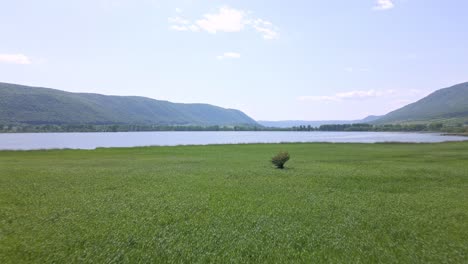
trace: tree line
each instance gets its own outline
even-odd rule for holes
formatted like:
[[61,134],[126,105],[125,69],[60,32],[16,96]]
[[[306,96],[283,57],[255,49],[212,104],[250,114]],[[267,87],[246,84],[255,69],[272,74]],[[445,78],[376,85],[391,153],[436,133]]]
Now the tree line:
[[358,131],[381,132],[436,132],[459,133],[468,133],[468,126],[465,124],[452,124],[448,125],[441,123],[415,124],[395,124],[375,125],[364,123],[359,123],[355,124],[330,124],[322,125],[318,127],[306,126],[304,125],[291,128],[294,131]]
[[465,124],[456,124],[448,125],[441,123],[417,124],[397,124],[375,125],[363,123],[355,124],[330,124],[322,125],[318,127],[314,127],[310,125],[304,125],[287,128],[279,128],[258,126],[246,125],[218,126],[218,125],[207,126],[191,125],[142,125],[117,124],[105,125],[79,124],[50,124],[42,125],[20,124],[0,125],[0,133],[30,133],[53,132],[125,132],[148,131],[345,131],[402,132],[435,132],[458,133],[468,133],[468,126]]
[[[19,124],[15,124],[11,125],[0,125],[0,133],[31,133],[54,132],[125,132],[148,131],[258,131],[273,130],[259,126],[243,125],[223,126],[213,125],[209,126],[189,125],[137,125],[119,124],[103,125],[81,124],[53,124],[41,125]],[[286,130],[277,128],[276,130]]]

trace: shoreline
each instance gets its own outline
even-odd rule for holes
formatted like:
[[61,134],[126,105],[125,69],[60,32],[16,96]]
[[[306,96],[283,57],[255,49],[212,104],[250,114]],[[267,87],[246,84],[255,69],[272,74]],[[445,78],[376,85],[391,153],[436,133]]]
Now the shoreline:
[[440,135],[445,136],[457,136],[468,137],[468,133],[443,133]]
[[230,132],[241,132],[239,133],[252,132],[258,133],[265,132],[282,132],[305,133],[331,133],[335,132],[350,133],[357,133],[355,132],[364,133],[400,133],[423,134],[437,134],[451,136],[468,136],[468,133],[453,133],[437,131],[376,131],[322,131],[318,130],[310,131],[288,130],[153,130],[149,131],[145,130],[139,131],[48,131],[26,132],[1,132],[0,130],[0,135],[5,134],[78,134],[103,133],[107,134],[126,133],[170,133],[174,132],[179,133],[186,133],[209,132],[215,132],[219,133]]
[[274,145],[280,146],[289,145],[355,145],[353,146],[362,145],[439,145],[455,143],[463,143],[468,142],[468,139],[464,140],[458,141],[428,142],[402,142],[394,141],[372,142],[301,142],[264,142],[234,143],[204,144],[191,144],[169,145],[158,145],[136,146],[122,146],[106,147],[84,148],[48,148],[26,149],[0,149],[0,153],[11,152],[28,152],[51,151],[85,151],[108,150],[126,150],[137,149],[160,148],[172,148],[195,147],[226,147],[249,146],[257,145],[261,146]]

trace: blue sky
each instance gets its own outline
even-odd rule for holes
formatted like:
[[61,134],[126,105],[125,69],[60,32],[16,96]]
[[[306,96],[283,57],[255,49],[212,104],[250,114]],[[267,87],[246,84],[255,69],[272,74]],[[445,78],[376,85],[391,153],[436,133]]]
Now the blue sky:
[[136,95],[178,102],[193,102],[208,103],[242,110],[257,120],[274,120],[297,119],[303,120],[356,119],[372,114],[383,114],[423,97],[435,90],[468,80],[468,0],[347,0],[323,1],[241,0],[237,1],[153,0],[0,0],[0,81],[61,89],[74,92],[90,92],[118,95]]

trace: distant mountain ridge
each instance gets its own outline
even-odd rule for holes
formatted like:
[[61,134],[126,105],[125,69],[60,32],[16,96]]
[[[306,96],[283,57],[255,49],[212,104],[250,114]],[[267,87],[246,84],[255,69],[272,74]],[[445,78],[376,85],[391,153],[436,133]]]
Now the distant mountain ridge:
[[451,122],[465,123],[468,122],[468,82],[466,82],[438,90],[416,102],[410,104],[389,113],[371,122],[374,124],[386,124],[409,123]]
[[245,125],[258,126],[257,122],[239,110],[233,109],[227,109],[207,104],[190,104],[176,103],[135,96],[116,96],[86,93],[73,93],[52,89],[5,83],[0,83],[0,124],[26,124],[33,125],[56,124],[129,124],[156,125],[199,125],[203,126],[216,125],[224,126],[233,125]]
[[381,117],[372,115],[363,119],[357,120],[318,120],[314,121],[296,120],[273,121],[256,121],[260,124],[266,127],[284,128],[304,126],[320,127],[321,125],[334,124],[349,124],[366,123],[371,122]]
[[0,125],[18,124],[33,125],[71,125],[82,124],[105,125],[155,125],[178,126],[232,126],[236,125],[259,126],[278,128],[286,128],[304,126],[318,127],[322,125],[333,124],[345,124],[368,123],[377,125],[388,124],[426,124],[435,122],[457,124],[468,124],[468,82],[438,90],[418,101],[391,112],[383,116],[371,116],[358,120],[334,120],[312,121],[293,120],[279,121],[256,121],[239,110],[223,108],[207,104],[188,104],[176,103],[135,96],[116,96],[86,93],[73,93],[52,89],[5,83],[0,83]]

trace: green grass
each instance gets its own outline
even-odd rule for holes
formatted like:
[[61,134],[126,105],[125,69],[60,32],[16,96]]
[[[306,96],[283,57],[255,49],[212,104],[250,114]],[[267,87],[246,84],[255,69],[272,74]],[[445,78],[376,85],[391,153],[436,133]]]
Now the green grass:
[[[116,149],[35,151],[21,152],[5,151],[0,153],[0,263],[34,262],[39,263],[159,263],[163,262],[264,263],[302,262],[307,263],[377,262],[396,263],[468,263],[468,142],[435,144],[273,144],[163,147]],[[276,170],[268,160],[280,150],[288,150],[291,156],[285,170]]]

